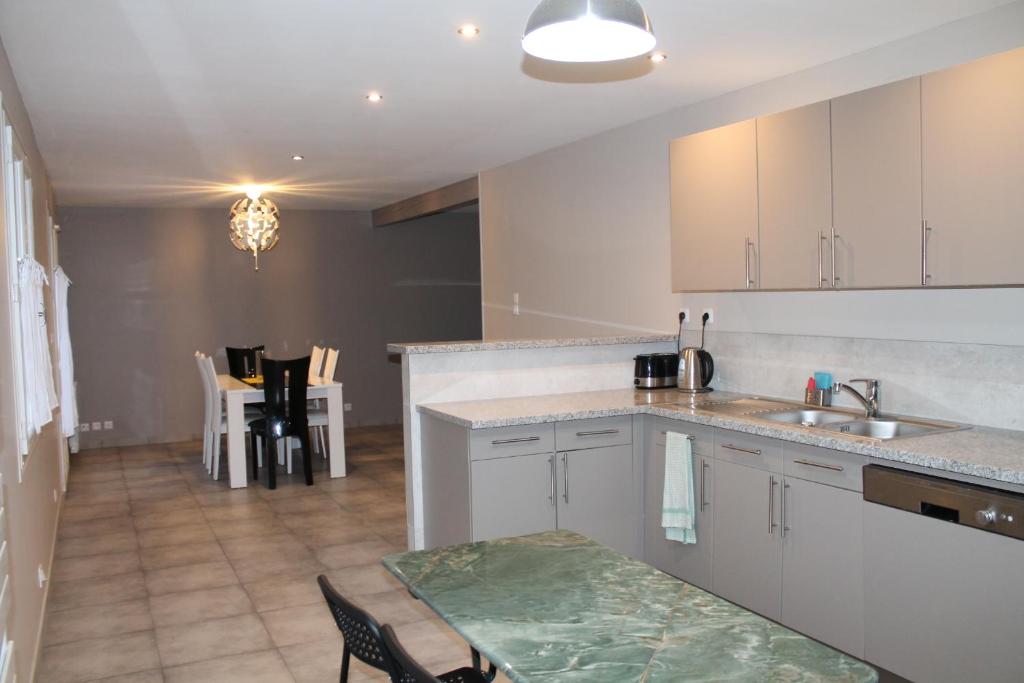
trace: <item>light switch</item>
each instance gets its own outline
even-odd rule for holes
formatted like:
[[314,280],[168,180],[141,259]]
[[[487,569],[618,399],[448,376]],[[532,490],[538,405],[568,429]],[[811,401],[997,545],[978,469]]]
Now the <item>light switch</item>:
[[113,421],[103,421],[103,429],[106,430],[112,430],[113,428]]
[[98,421],[95,421],[91,423],[91,429],[94,431],[98,431],[102,429],[102,422]]

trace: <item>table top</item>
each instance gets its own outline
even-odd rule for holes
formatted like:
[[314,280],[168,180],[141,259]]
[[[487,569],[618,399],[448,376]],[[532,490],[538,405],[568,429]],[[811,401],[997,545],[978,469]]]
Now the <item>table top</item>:
[[[262,375],[255,378],[238,379],[228,374],[218,374],[217,379],[219,388],[222,392],[229,391],[234,391],[257,392],[262,395],[263,390],[262,385]],[[309,389],[321,389],[333,386],[341,386],[341,383],[331,379],[317,377],[308,382]]]
[[822,681],[877,682],[877,673],[866,664],[573,532],[561,530],[387,556],[381,562],[462,636],[512,679],[520,683],[540,681],[606,682],[647,681],[776,681],[799,682]]

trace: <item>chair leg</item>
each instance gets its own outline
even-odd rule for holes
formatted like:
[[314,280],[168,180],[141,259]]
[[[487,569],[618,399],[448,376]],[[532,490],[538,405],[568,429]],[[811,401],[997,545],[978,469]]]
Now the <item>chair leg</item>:
[[293,469],[294,437],[286,437],[286,453],[287,473],[292,475]]
[[314,453],[320,454],[320,445],[319,441],[315,438],[313,438],[312,443]]
[[263,459],[262,440],[256,440],[256,454],[257,462],[258,466],[263,467]]
[[204,423],[203,450],[203,463],[204,467],[208,467],[210,456],[211,442],[209,425]]
[[340,683],[347,683],[349,670],[350,656],[350,652],[347,643],[343,649],[343,653],[340,679]]
[[312,458],[309,435],[308,430],[304,430],[301,436],[299,437],[305,478],[307,486],[313,485]]
[[325,432],[323,426],[319,426],[317,429],[317,435],[319,440],[320,446],[320,451],[326,461],[328,458],[328,454],[327,447],[325,439]]
[[252,473],[254,481],[258,481],[259,453],[260,440],[259,435],[254,429],[250,433],[250,437],[252,456]]
[[276,480],[277,454],[277,440],[272,434],[267,434],[266,440],[267,448],[267,455],[266,462],[268,489],[276,489]]
[[218,433],[214,435],[213,444],[212,467],[213,480],[217,480],[219,476],[220,453],[221,449],[221,435]]

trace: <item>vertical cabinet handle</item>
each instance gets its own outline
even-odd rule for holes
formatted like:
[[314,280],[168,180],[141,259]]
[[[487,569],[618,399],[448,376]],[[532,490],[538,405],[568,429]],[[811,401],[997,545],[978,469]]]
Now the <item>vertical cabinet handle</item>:
[[832,288],[838,288],[840,279],[836,270],[836,239],[838,235],[833,224],[830,228],[831,264],[831,268]]
[[774,476],[770,476],[769,481],[768,512],[769,521],[768,534],[772,537],[774,534],[774,530],[777,525],[774,521],[774,491],[777,484]]
[[781,510],[780,519],[782,527],[782,538],[785,538],[787,530],[788,531],[792,529],[786,524],[787,515],[786,511],[787,507],[786,499],[786,491],[790,488],[790,484],[784,480],[781,497]]
[[556,502],[555,495],[555,483],[556,475],[555,456],[552,454],[549,458],[549,500],[552,506],[555,506]]
[[921,227],[921,286],[928,286],[931,276],[928,271],[928,243],[930,235],[932,229],[928,225],[928,220],[922,220]]
[[569,499],[569,481],[568,466],[567,453],[563,452],[561,455],[563,467],[563,499],[568,505]]
[[753,246],[753,242],[749,237],[745,237],[745,287],[749,290],[755,283],[754,279],[751,276],[751,249]]
[[824,271],[822,249],[822,242],[827,242],[827,238],[825,236],[823,231],[818,231],[818,236],[816,245],[817,255],[817,262],[818,278],[817,287],[821,289],[829,282],[824,276]]
[[700,502],[699,509],[704,510],[707,504],[706,495],[706,484],[705,486],[706,477],[705,473],[710,467],[705,458],[701,458],[701,467],[699,483],[699,488]]

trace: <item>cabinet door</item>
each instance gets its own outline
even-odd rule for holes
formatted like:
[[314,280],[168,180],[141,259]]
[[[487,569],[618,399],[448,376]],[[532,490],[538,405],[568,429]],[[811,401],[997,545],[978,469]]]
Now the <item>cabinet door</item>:
[[782,623],[825,643],[858,657],[863,656],[862,500],[861,494],[822,484],[786,477],[783,492],[783,562]]
[[838,236],[835,245],[837,260],[835,275],[838,287],[889,287],[918,285],[920,281],[921,163],[920,79],[913,78],[838,98],[831,102],[834,226]]
[[757,163],[760,264],[760,289],[806,289],[830,286],[830,259],[826,248],[832,222],[831,168],[829,103],[826,101],[757,119]]
[[625,445],[558,453],[558,527],[583,534],[622,553],[635,557],[639,555],[639,528],[633,473],[633,450],[631,445]]
[[714,557],[712,579],[712,591],[728,600],[775,620],[780,618],[782,582],[782,548],[779,527],[781,476],[770,472],[720,460],[715,462],[714,503]]
[[646,446],[645,471],[645,561],[658,569],[706,590],[711,590],[712,555],[713,535],[714,530],[712,501],[714,461],[710,457],[693,454],[695,491],[697,512],[695,523],[697,542],[693,544],[684,544],[666,539],[665,530],[661,525],[665,466],[665,446],[652,441]]
[[923,76],[922,80],[923,198],[924,214],[929,229],[927,249],[928,285],[1024,284],[1024,93],[1024,48]]
[[475,541],[547,531],[555,528],[556,516],[554,494],[554,454],[546,453],[476,461],[471,464],[472,508],[472,536]]
[[757,285],[757,243],[758,237],[757,196],[756,123],[751,120],[691,135],[671,141],[672,278],[674,291],[714,291],[746,289]]

